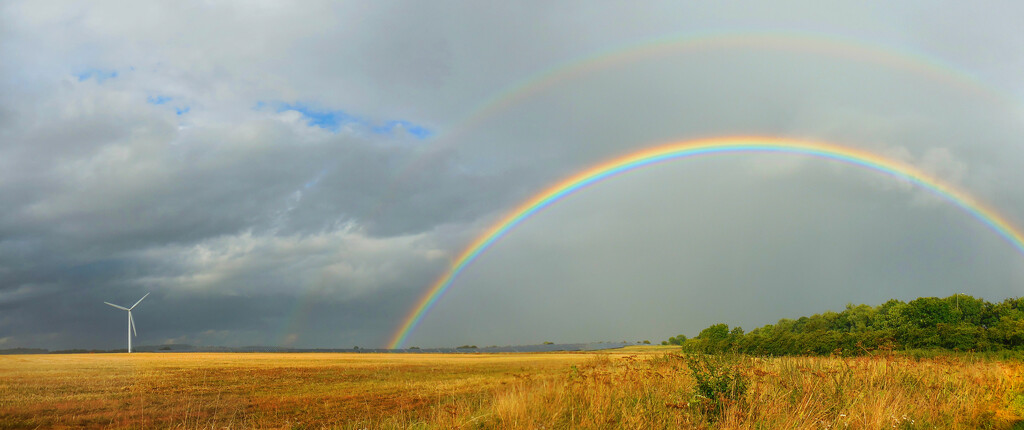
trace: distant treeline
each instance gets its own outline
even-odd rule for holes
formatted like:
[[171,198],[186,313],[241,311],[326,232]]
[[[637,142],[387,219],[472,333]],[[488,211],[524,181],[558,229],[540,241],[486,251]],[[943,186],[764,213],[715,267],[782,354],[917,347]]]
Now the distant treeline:
[[966,295],[955,295],[946,298],[924,297],[907,302],[890,300],[879,306],[857,305],[848,304],[842,312],[827,312],[797,319],[786,319],[746,332],[740,327],[731,328],[723,323],[713,325],[701,331],[696,338],[688,339],[682,334],[661,343],[681,345],[688,351],[711,353],[731,351],[758,355],[833,354],[860,354],[875,350],[936,349],[977,351],[1024,350],[1024,298],[1011,298],[995,304]]
[[14,355],[37,354],[70,354],[93,353],[107,353],[126,352],[126,349],[105,350],[95,349],[75,349],[57,350],[51,351],[47,349],[37,348],[10,348],[8,349],[0,349],[0,355]]

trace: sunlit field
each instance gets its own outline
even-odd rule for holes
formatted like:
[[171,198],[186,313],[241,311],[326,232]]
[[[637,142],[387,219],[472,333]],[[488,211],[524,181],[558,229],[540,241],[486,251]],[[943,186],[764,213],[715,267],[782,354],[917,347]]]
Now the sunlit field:
[[257,353],[101,354],[0,356],[0,428],[251,428],[745,428],[1012,428],[1021,418],[1022,397],[1021,364],[1013,360],[992,360],[970,355],[917,358],[898,355],[846,358],[763,358],[743,356],[711,357],[703,376],[730,375],[744,387],[724,386],[713,399],[699,394],[692,369],[695,362],[672,347],[633,347],[603,352],[486,354],[265,354]]

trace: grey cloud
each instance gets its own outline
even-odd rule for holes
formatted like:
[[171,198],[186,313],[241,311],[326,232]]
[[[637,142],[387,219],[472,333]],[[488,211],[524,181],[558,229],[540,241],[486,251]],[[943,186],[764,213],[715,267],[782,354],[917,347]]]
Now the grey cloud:
[[[745,134],[824,140],[895,157],[956,184],[1019,223],[1024,223],[1021,99],[1015,73],[1021,61],[1015,3],[979,12],[966,21],[956,5],[906,2],[881,10],[856,2],[788,2],[765,5],[668,2],[644,6],[530,2],[497,5],[456,1],[436,3],[234,3],[6,2],[0,8],[0,284],[0,346],[119,347],[122,326],[101,301],[126,302],[153,290],[139,319],[141,343],[274,344],[335,347],[383,345],[412,305],[460,251],[506,212],[538,191],[595,163],[667,141]],[[1024,271],[1014,249],[962,212],[887,177],[829,163],[781,157],[738,156],[670,163],[609,180],[542,212],[501,240],[464,273],[411,339],[420,346],[660,338],[723,321],[755,326],[782,317],[858,302],[962,292],[996,298],[1015,295]],[[638,43],[717,34],[788,34],[813,40],[816,34],[905,53],[915,68],[827,49],[784,49],[768,44],[663,53],[586,68],[476,117],[531,76]],[[428,140],[310,127],[298,113],[256,108],[261,103],[303,103],[352,113],[375,124],[397,119],[427,125],[437,133]],[[118,72],[115,78],[78,80],[75,75],[92,69]],[[146,102],[157,95],[172,98],[165,106]]]
[[[988,297],[1011,295],[1022,264],[1018,252],[974,219],[948,204],[916,205],[913,190],[873,187],[872,174],[847,167],[836,172],[823,163],[809,163],[788,175],[749,175],[740,164],[711,159],[676,163],[634,173],[585,190],[531,218],[466,269],[421,328],[422,332],[443,334],[439,342],[482,342],[498,333],[515,342],[573,339],[588,340],[637,340],[637,336],[671,336],[674,330],[691,334],[717,320],[752,328],[781,318],[840,308],[846,304],[961,292]],[[472,325],[461,324],[467,320],[480,321]]]

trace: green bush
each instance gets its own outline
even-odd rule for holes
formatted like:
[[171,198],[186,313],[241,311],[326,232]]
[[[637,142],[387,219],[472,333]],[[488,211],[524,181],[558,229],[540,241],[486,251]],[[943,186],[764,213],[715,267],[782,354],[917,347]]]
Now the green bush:
[[736,355],[722,355],[690,354],[686,356],[686,361],[694,381],[694,386],[691,405],[696,405],[704,411],[714,416],[718,415],[727,405],[743,401],[749,384],[748,377],[741,372],[740,358]]

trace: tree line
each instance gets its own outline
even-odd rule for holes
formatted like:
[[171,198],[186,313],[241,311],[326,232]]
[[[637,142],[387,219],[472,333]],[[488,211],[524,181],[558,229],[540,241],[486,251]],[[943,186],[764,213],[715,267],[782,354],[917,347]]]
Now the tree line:
[[907,302],[893,299],[877,306],[848,304],[842,312],[830,311],[796,319],[785,319],[746,332],[740,327],[730,327],[723,323],[714,324],[701,331],[697,337],[689,339],[683,335],[673,337],[661,344],[681,345],[685,350],[704,353],[735,352],[761,355],[830,354],[860,354],[875,350],[928,349],[940,349],[964,351],[1024,350],[1024,298],[1010,298],[996,304],[967,295],[959,294],[944,298],[924,297]]

